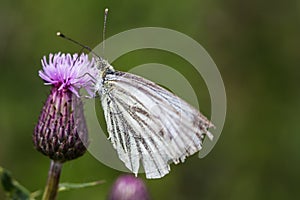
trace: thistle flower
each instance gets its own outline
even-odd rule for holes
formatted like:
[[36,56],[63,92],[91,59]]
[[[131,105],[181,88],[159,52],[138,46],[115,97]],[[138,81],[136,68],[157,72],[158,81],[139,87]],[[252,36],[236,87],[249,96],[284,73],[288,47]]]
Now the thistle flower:
[[86,150],[85,146],[88,142],[87,130],[83,110],[83,105],[80,98],[79,91],[80,88],[84,88],[90,94],[92,94],[93,81],[91,77],[95,76],[96,71],[93,67],[94,61],[89,61],[87,55],[83,54],[79,56],[75,53],[74,55],[57,53],[56,55],[50,54],[48,63],[45,56],[42,61],[43,70],[39,70],[39,75],[44,81],[46,85],[52,85],[51,91],[42,110],[37,124],[34,131],[33,138],[34,144],[36,149],[53,160],[61,163],[70,160],[74,159],[84,154]]
[[149,200],[150,198],[146,187],[142,179],[136,177],[128,174],[129,175],[123,175],[118,178],[115,182],[113,186],[109,195],[108,200]]
[[44,69],[39,71],[39,76],[45,81],[45,85],[53,85],[58,91],[63,90],[69,90],[79,98],[78,90],[83,87],[91,96],[94,94],[93,87],[93,81],[91,77],[95,77],[97,74],[97,70],[94,66],[94,60],[90,61],[88,59],[88,55],[82,54],[78,57],[78,54],[74,54],[73,57],[69,54],[61,54],[60,52],[54,55],[52,54],[49,55],[49,63],[48,63],[45,55],[41,61]]

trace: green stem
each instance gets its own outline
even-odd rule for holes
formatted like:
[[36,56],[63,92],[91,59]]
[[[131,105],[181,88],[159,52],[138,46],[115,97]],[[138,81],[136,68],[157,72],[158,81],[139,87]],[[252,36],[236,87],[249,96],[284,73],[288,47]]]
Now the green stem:
[[43,196],[42,200],[55,200],[58,188],[60,176],[61,171],[62,167],[62,163],[61,163],[51,160],[50,168],[48,174],[48,178],[47,183]]

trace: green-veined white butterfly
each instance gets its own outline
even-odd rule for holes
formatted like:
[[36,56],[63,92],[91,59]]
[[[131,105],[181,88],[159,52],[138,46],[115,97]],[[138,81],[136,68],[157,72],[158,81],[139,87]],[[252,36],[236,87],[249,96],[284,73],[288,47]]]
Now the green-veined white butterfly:
[[120,158],[128,169],[137,175],[141,162],[145,171],[147,178],[160,178],[167,174],[170,170],[169,164],[174,162],[176,164],[184,161],[186,157],[195,153],[200,150],[205,136],[212,140],[214,136],[207,130],[214,125],[196,109],[180,98],[155,83],[136,75],[129,73],[117,71],[105,60],[101,58],[97,58],[96,66],[99,71],[98,75],[95,79],[95,92],[99,95],[103,109],[109,135],[109,139],[116,150]]

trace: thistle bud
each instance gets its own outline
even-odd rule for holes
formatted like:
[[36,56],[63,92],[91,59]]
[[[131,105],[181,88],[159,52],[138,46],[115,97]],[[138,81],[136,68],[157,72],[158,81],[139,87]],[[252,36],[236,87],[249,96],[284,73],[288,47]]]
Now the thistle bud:
[[144,183],[141,179],[136,177],[132,175],[121,175],[115,182],[111,190],[109,195],[108,200],[149,200],[150,198],[146,187]]
[[56,88],[52,88],[47,100],[43,108],[38,122],[35,128],[33,138],[34,144],[36,149],[49,157],[53,160],[62,162],[74,159],[84,154],[86,150],[85,146],[87,143],[88,138],[85,120],[83,113],[83,106],[81,100],[74,95],[70,91],[58,90]]

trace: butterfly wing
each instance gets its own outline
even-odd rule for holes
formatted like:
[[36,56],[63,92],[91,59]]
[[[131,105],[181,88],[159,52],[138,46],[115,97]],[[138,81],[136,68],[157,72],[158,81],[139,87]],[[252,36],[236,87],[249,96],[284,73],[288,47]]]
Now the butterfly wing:
[[212,140],[213,136],[207,129],[213,126],[199,111],[172,93],[150,81],[139,76],[128,73],[115,71],[114,73],[107,74],[103,81],[102,90],[100,94],[110,140],[113,146],[117,151],[119,157],[125,164],[125,166],[137,175],[141,160],[147,178],[159,178],[169,173],[170,169],[169,164],[173,162],[176,164],[184,161],[186,157],[193,154],[201,149],[205,134]]

